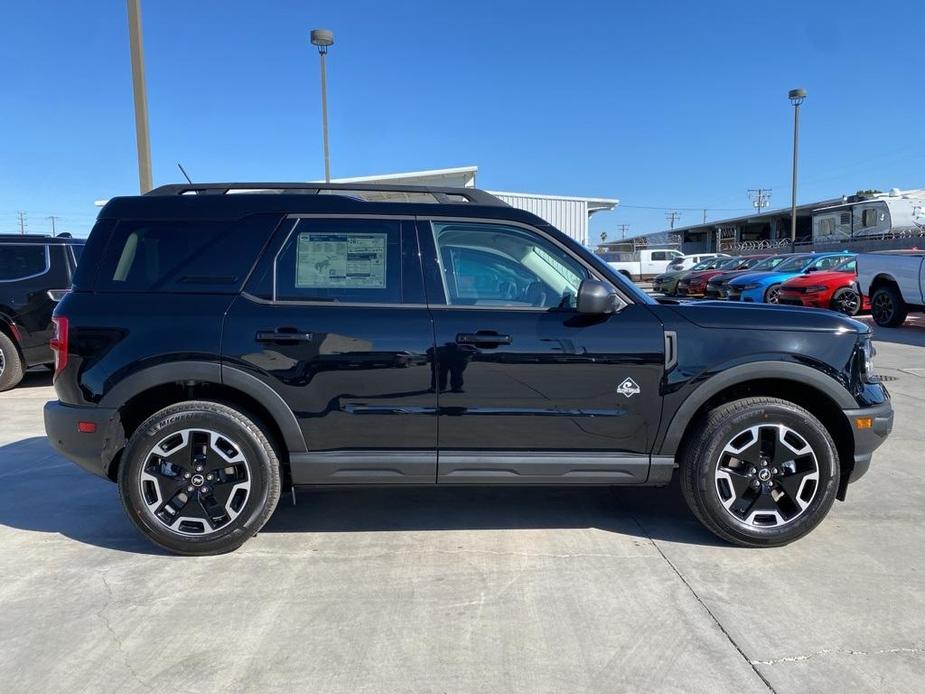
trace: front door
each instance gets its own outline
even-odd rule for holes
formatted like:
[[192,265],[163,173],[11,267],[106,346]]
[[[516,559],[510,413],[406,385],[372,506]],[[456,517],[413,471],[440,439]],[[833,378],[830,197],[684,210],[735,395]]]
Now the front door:
[[230,309],[224,330],[223,355],[228,367],[243,370],[268,384],[284,399],[298,420],[308,451],[290,456],[294,484],[353,483],[435,483],[437,437],[436,394],[432,389],[433,332],[429,312],[424,304],[421,269],[413,221],[388,218],[361,219],[304,217],[286,221],[244,291]]
[[645,305],[633,304],[610,316],[589,316],[576,313],[575,300],[580,282],[594,274],[567,250],[536,229],[512,225],[436,220],[419,224],[428,296],[435,327],[436,357],[432,386],[439,394],[439,447],[438,482],[641,483],[648,478],[649,456],[661,412],[660,382],[664,371],[664,336],[661,324]]

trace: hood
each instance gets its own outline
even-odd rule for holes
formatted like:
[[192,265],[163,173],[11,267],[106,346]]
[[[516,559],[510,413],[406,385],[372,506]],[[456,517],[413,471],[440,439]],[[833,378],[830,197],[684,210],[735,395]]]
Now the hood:
[[687,272],[686,270],[681,270],[679,271],[675,271],[667,272],[657,275],[654,279],[661,282],[675,278]]
[[748,284],[754,282],[760,282],[764,280],[788,277],[799,274],[799,271],[786,272],[766,271],[761,272],[747,272],[731,280],[729,284],[737,284],[735,285]]
[[821,283],[832,282],[850,281],[856,278],[856,273],[848,271],[820,271],[804,275],[800,275],[787,280],[786,285],[795,287],[810,286]]
[[745,268],[744,270],[726,271],[720,273],[710,278],[709,282],[728,282],[735,278],[745,274],[759,274]]
[[706,328],[725,329],[768,330],[865,334],[870,333],[870,329],[867,325],[832,311],[782,305],[711,301],[703,301],[694,303],[683,303],[672,306],[672,310],[698,326]]

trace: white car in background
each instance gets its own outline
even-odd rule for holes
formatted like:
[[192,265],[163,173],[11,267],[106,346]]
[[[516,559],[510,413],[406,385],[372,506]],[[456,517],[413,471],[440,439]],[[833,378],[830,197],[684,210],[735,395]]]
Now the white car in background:
[[672,272],[688,270],[697,264],[704,260],[708,260],[719,257],[731,257],[724,253],[699,253],[701,254],[684,255],[671,261],[668,266],[667,271]]
[[616,260],[608,260],[608,264],[615,270],[635,281],[650,279],[666,271],[670,263],[676,259],[684,257],[682,253],[675,249],[643,249],[629,253],[616,253]]
[[857,259],[858,284],[862,293],[870,298],[872,317],[878,325],[885,327],[897,327],[904,322],[909,312],[913,311],[920,312],[925,311],[925,251],[907,250],[868,253],[858,254]]

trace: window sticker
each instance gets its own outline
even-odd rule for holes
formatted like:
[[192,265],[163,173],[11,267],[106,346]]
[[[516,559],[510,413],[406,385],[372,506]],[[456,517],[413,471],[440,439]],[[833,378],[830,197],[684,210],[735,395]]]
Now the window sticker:
[[301,288],[380,289],[386,288],[386,267],[387,233],[335,233],[303,232],[298,235],[295,286]]

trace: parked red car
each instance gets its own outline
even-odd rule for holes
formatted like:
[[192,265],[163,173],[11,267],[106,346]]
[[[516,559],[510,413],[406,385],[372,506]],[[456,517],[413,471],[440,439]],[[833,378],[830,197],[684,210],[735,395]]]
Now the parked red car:
[[784,282],[780,288],[778,303],[830,309],[852,316],[870,308],[868,297],[862,295],[857,284],[856,258],[852,257],[830,270],[811,273],[794,277]]
[[716,267],[710,269],[690,272],[679,280],[677,285],[676,294],[680,296],[701,297],[705,295],[707,283],[714,276],[748,267],[750,258],[742,257],[727,258]]

